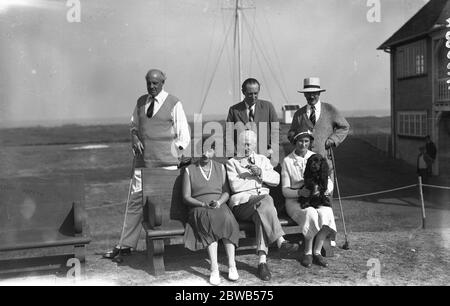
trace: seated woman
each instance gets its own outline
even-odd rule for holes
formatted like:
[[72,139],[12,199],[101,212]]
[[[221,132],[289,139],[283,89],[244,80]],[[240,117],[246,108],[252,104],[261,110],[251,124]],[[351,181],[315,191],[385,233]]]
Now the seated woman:
[[228,278],[235,282],[239,277],[236,267],[235,258],[235,248],[238,244],[239,234],[239,226],[227,204],[229,197],[229,190],[225,167],[221,164],[212,160],[214,153],[214,149],[203,150],[202,157],[196,162],[185,168],[182,191],[185,204],[189,206],[189,213],[185,233],[185,247],[193,251],[199,250],[207,248],[211,264],[210,283],[214,285],[220,284],[219,269],[217,259],[218,240],[222,240],[225,246],[229,264],[229,269]]
[[[327,268],[328,264],[321,254],[321,250],[326,237],[331,233],[336,233],[336,226],[332,208],[326,203],[322,203],[311,205],[300,205],[301,199],[310,198],[311,192],[308,188],[304,187],[304,176],[308,159],[316,154],[308,149],[311,147],[313,139],[312,133],[307,130],[297,130],[291,140],[296,149],[283,160],[281,177],[282,179],[282,190],[286,200],[286,212],[293,220],[303,228],[302,233],[305,239],[304,255],[301,260],[302,266],[309,267],[314,263]],[[328,177],[327,188],[325,192],[326,197],[332,195],[333,185],[332,180]],[[313,246],[314,237],[315,241]]]

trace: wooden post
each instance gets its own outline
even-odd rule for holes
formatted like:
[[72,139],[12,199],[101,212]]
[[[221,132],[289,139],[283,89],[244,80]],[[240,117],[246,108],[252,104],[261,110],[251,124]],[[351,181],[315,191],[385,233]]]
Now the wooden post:
[[148,237],[146,238],[147,248],[147,257],[151,268],[155,276],[159,276],[165,274],[164,255],[164,239],[153,239]]
[[422,179],[422,178],[420,175],[418,178],[419,184],[419,188],[421,204],[422,212],[422,229],[425,229],[425,217],[426,219],[425,212],[425,208],[423,192]]

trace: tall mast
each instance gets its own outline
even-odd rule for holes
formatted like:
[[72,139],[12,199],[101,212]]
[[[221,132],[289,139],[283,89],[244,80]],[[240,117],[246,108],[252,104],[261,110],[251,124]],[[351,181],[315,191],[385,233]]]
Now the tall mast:
[[240,89],[242,82],[242,60],[241,56],[242,36],[241,14],[241,11],[240,0],[236,0],[235,15],[235,25],[236,29],[235,33],[237,34],[236,41],[237,39],[237,46],[238,68],[238,79],[237,90],[240,94],[239,93],[240,100],[243,100],[243,95]]

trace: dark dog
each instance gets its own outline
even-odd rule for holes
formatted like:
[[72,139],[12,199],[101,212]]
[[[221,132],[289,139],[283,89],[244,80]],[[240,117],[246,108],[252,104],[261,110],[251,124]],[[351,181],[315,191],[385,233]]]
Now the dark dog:
[[319,154],[314,154],[308,159],[304,175],[304,188],[308,189],[312,194],[308,197],[304,197],[300,196],[298,200],[301,205],[302,209],[309,207],[317,208],[320,206],[331,206],[329,197],[325,195],[325,193],[328,187],[328,182],[329,168],[326,159]]

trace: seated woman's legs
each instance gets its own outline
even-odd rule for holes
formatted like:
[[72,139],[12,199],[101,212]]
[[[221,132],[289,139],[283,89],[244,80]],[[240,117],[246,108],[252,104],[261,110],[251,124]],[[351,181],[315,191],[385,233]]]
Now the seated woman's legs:
[[217,253],[218,244],[217,242],[213,242],[207,247],[208,253],[210,259],[211,271],[213,271],[218,270],[218,266]]
[[309,207],[305,209],[301,209],[297,202],[292,205],[287,205],[287,211],[290,217],[298,224],[303,228],[302,233],[304,237],[304,254],[301,260],[301,264],[306,267],[310,267],[312,265],[313,257],[313,244],[314,238],[319,231],[319,226],[318,222],[319,216],[315,208]]
[[220,282],[219,268],[218,266],[217,253],[218,243],[214,242],[207,246],[208,254],[210,259],[211,265],[211,269],[210,267],[211,272],[210,279],[210,283],[214,285],[218,285]]
[[312,254],[313,242],[315,235],[319,232],[318,219],[319,219],[318,212],[313,207],[309,207],[304,209],[301,209],[297,202],[295,205],[287,206],[287,210],[288,214],[296,223],[302,227],[302,233],[305,239],[305,243],[304,254]]
[[233,243],[227,239],[222,239],[222,240],[224,244],[228,260],[228,266],[230,267],[234,267],[236,266],[235,259],[235,247]]
[[329,231],[326,227],[322,227],[318,234],[315,237],[314,249],[313,250],[314,255],[322,254],[321,253],[321,252],[324,242],[327,237],[329,233]]
[[230,241],[227,239],[222,239],[222,240],[224,244],[228,260],[229,271],[228,278],[233,281],[237,280],[239,277],[236,267],[235,256],[235,245]]
[[325,259],[321,256],[321,252],[324,242],[328,235],[329,235],[330,231],[326,225],[320,229],[320,231],[314,236],[305,237],[305,249],[304,247],[305,254],[302,260],[302,264],[306,267],[310,267],[313,262],[318,265],[325,267],[329,266]]

